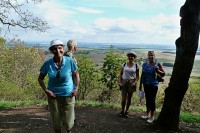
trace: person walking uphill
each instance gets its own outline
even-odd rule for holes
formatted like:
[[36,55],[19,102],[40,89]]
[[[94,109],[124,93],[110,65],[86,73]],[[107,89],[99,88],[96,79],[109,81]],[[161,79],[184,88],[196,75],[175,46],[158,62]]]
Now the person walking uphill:
[[[52,123],[55,133],[61,133],[61,128],[62,124],[64,125],[68,133],[70,133],[72,128],[74,124],[74,110],[75,100],[74,96],[76,96],[78,91],[79,79],[80,81],[79,76],[76,64],[74,62],[70,57],[63,56],[64,52],[64,46],[63,42],[57,39],[50,41],[50,45],[49,49],[54,56],[53,57],[46,60],[43,64],[40,70],[40,73],[38,79],[39,84],[46,94],[48,98],[48,105],[51,117]],[[76,83],[75,90],[73,83],[71,73],[75,74],[76,76]],[[48,81],[48,85],[47,88],[44,82],[44,79],[47,74],[49,79]]]
[[121,102],[121,106],[122,110],[121,111],[118,115],[120,116],[124,116],[128,117],[129,116],[129,112],[128,111],[131,104],[131,100],[133,92],[137,91],[136,90],[137,82],[139,79],[139,67],[137,63],[135,62],[134,61],[137,56],[135,52],[127,52],[128,62],[122,64],[122,66],[119,77],[119,83],[121,90],[121,95],[122,97]]
[[156,106],[155,102],[156,96],[158,89],[158,83],[159,83],[157,78],[157,74],[161,74],[159,75],[164,76],[165,74],[165,72],[162,67],[160,63],[157,63],[156,59],[155,61],[155,55],[154,51],[149,51],[148,54],[148,61],[144,63],[143,62],[142,68],[142,72],[140,82],[139,89],[142,90],[142,86],[143,84],[145,94],[146,104],[146,114],[141,116],[142,119],[147,119],[148,124],[149,123],[152,123],[154,120],[154,114]]

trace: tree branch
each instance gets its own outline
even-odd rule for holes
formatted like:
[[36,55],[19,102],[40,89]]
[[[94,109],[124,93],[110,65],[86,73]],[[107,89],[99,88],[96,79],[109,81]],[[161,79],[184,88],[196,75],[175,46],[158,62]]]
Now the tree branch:
[[[32,13],[27,10],[22,10],[22,6],[23,7],[25,3],[23,4],[19,4],[17,0],[9,1],[11,0],[1,0],[0,5],[0,22],[4,25],[8,25],[8,27],[10,26],[15,27],[17,26],[22,28],[25,29],[32,29],[41,32],[45,32],[45,31],[50,28],[47,26],[47,22],[40,19],[34,16],[33,13]],[[26,0],[26,4],[29,4],[29,2],[34,2],[34,4],[36,4],[40,3],[45,0]]]

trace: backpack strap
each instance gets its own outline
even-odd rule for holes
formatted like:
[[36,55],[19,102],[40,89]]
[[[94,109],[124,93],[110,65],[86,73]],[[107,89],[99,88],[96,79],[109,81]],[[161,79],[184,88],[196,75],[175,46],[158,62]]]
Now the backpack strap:
[[[126,63],[125,61],[123,64],[123,69],[125,67]],[[138,64],[136,62],[136,71],[138,68]]]
[[156,66],[160,67],[162,65],[160,63],[156,61],[155,63],[155,67]]
[[126,63],[125,61],[123,64],[123,69],[125,67]]

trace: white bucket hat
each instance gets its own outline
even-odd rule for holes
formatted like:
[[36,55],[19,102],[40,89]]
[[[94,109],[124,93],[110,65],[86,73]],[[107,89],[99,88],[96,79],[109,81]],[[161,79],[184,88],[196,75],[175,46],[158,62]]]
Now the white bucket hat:
[[128,56],[129,55],[133,55],[136,59],[137,56],[135,52],[133,51],[128,52],[126,55]]
[[64,45],[64,44],[61,40],[57,39],[55,39],[50,42],[50,47],[49,48],[56,45]]

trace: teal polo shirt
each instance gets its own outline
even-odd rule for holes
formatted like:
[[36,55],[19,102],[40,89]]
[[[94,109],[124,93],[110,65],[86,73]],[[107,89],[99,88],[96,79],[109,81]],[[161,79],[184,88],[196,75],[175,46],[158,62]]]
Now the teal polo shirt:
[[70,57],[63,56],[63,58],[61,66],[61,71],[60,75],[62,75],[58,78],[56,78],[56,76],[58,72],[58,68],[56,64],[54,63],[53,58],[50,58],[44,62],[40,70],[40,74],[41,73],[46,76],[47,74],[49,78],[48,85],[48,90],[51,90],[55,95],[60,96],[70,96],[71,92],[72,94],[73,89],[72,72],[75,72],[73,71],[77,70],[77,66],[74,62],[72,58]]

